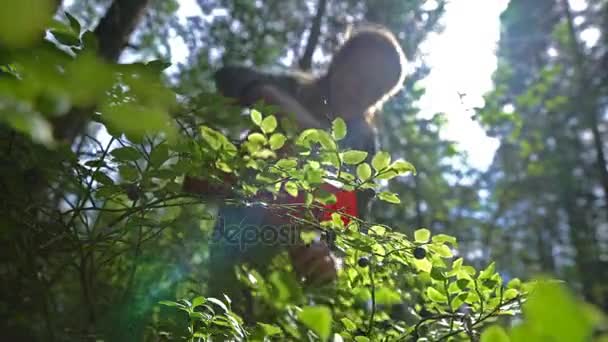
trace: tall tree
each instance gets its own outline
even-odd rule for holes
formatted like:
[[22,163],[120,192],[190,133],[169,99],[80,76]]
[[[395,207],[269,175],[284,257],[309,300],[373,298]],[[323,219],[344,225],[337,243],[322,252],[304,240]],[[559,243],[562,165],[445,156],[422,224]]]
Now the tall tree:
[[[595,16],[606,6],[589,6],[587,10],[576,14],[580,23],[575,23],[574,15],[567,1],[544,0],[535,2],[512,1],[501,17],[502,31],[499,53],[499,67],[494,78],[495,90],[486,96],[486,105],[477,114],[489,133],[501,139],[501,145],[486,178],[496,201],[493,217],[500,237],[509,237],[507,241],[513,250],[509,255],[527,261],[517,266],[513,273],[545,271],[566,277],[576,272],[581,292],[586,298],[606,307],[606,271],[602,256],[605,252],[605,239],[598,234],[606,219],[605,163],[603,130],[605,122],[596,114],[606,109],[601,99],[606,97],[605,91],[596,86],[604,76],[589,74],[601,64],[595,51],[602,48],[598,45],[585,47],[581,42],[581,27],[591,26]],[[505,238],[497,238],[492,246],[505,245]],[[505,251],[496,249],[495,254]]]

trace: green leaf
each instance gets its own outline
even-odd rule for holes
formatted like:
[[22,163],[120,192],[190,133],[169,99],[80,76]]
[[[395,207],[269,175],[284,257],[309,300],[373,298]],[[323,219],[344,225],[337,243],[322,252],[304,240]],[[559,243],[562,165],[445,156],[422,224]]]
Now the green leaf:
[[150,161],[152,165],[156,167],[160,167],[169,157],[169,153],[168,149],[167,144],[163,144],[156,146],[150,153]]
[[[107,92],[111,87],[114,81],[114,71],[97,56],[90,53],[79,54],[73,62],[66,66],[66,89],[69,93],[73,103],[83,106],[97,105],[101,101],[107,98]],[[79,44],[75,41],[74,45]]]
[[[440,268],[433,268],[430,274],[433,279],[439,281],[443,281],[446,279],[445,274]],[[450,290],[450,288],[448,288],[448,293]]]
[[381,172],[376,175],[376,179],[381,180],[389,180],[398,176],[399,175],[396,171],[392,170],[390,168]]
[[337,148],[336,142],[334,140],[326,131],[320,130],[317,133],[317,138],[319,142],[324,149],[328,151],[335,151]]
[[195,308],[205,303],[206,301],[205,297],[201,296],[198,296],[192,300],[192,307]]
[[160,301],[159,304],[171,307],[183,307],[183,305],[179,303],[171,301]]
[[262,120],[263,116],[262,115],[259,111],[255,109],[251,109],[250,114],[251,119],[252,121],[255,125],[259,126],[262,124]]
[[509,342],[511,341],[507,334],[502,327],[498,326],[499,325],[495,325],[489,327],[485,329],[481,336],[481,342]]
[[138,169],[134,166],[130,164],[124,164],[119,166],[119,173],[123,180],[130,181],[134,181],[139,178],[139,173]]
[[519,289],[521,285],[521,280],[518,278],[514,278],[510,280],[507,285],[507,288],[511,289],[511,288],[515,289]]
[[78,20],[69,13],[68,12],[64,12],[69,21],[71,27],[74,33],[79,34],[80,34],[81,28],[81,26]]
[[440,256],[443,258],[451,258],[453,255],[452,251],[448,246],[444,245],[436,245],[431,249],[435,252]]
[[[126,133],[129,138],[141,142],[145,134],[164,132],[170,139],[176,135],[175,127],[170,124],[171,121],[167,112],[154,108],[150,108],[130,103],[120,103],[122,104],[112,105],[106,104],[102,109],[103,118],[110,126],[110,130],[118,130]],[[116,132],[110,132],[116,135]]]
[[335,194],[325,191],[321,189],[321,190],[318,189],[314,194],[314,198],[315,200],[323,205],[329,205],[337,203],[337,198]]
[[456,245],[457,243],[456,238],[448,235],[442,234],[437,234],[432,237],[432,241],[438,243],[449,243],[453,245]]
[[359,164],[356,170],[357,176],[360,180],[364,181],[368,180],[371,176],[372,171],[370,165],[366,163]]
[[342,158],[344,162],[344,163],[353,165],[358,164],[362,162],[367,158],[368,152],[356,150],[350,150],[343,153]]
[[340,168],[340,161],[338,156],[333,152],[325,152],[321,154],[321,160],[322,164],[326,165],[330,165],[336,168],[336,169]]
[[515,289],[508,289],[504,292],[503,296],[504,300],[509,300],[515,298],[519,295],[519,291]]
[[414,234],[415,242],[418,243],[423,244],[421,243],[426,243],[429,241],[431,234],[431,232],[427,229],[423,229],[425,228],[416,230]]
[[53,15],[55,0],[11,0],[7,1],[3,1],[0,13],[0,46],[11,48],[22,48],[27,47],[44,37],[44,30],[51,21]]
[[332,123],[332,137],[336,140],[340,140],[344,138],[346,136],[347,132],[347,127],[345,121],[341,118],[336,118]]
[[377,290],[376,291],[376,302],[381,305],[391,305],[399,303],[402,301],[400,296],[399,293],[394,290],[387,287],[383,287]]
[[439,303],[446,303],[447,301],[447,297],[443,294],[434,288],[432,287],[428,287],[426,292],[428,297],[433,301]]
[[555,282],[550,282],[544,281],[539,283],[524,306],[524,314],[531,326],[548,340],[559,342],[576,341],[586,341],[591,335],[593,326],[587,317],[581,309],[577,300],[563,287]]
[[264,145],[267,143],[267,139],[266,138],[263,134],[259,133],[256,132],[256,133],[249,134],[247,137],[248,141],[258,145]]
[[205,126],[201,126],[200,129],[201,135],[204,141],[208,143],[213,150],[218,150],[220,149],[222,145],[220,135],[221,137],[221,133],[211,128]]
[[64,45],[71,46],[76,46],[80,45],[80,41],[79,36],[78,36],[73,32],[68,32],[57,30],[50,30],[50,31],[56,40],[60,43]]
[[269,142],[270,146],[272,150],[277,150],[283,147],[287,139],[284,134],[279,133],[275,133],[270,137]]
[[132,147],[127,146],[125,147],[117,148],[111,151],[110,154],[116,158],[121,161],[135,161],[141,158],[141,153],[136,149]]
[[311,330],[317,334],[322,341],[326,341],[329,337],[331,332],[332,316],[331,312],[329,308],[325,306],[309,306],[303,308],[301,312],[299,312],[298,317],[301,322]]
[[315,129],[307,129],[301,132],[296,140],[296,144],[300,146],[305,146],[303,147],[309,148],[311,147],[311,143],[318,140],[318,135],[319,130]]
[[81,39],[86,50],[89,51],[97,52],[99,44],[96,36],[94,32],[86,30],[81,36]]
[[272,336],[277,335],[282,333],[282,330],[278,327],[277,326],[258,322],[258,326],[260,327],[263,332],[264,336]]
[[297,167],[298,162],[294,159],[280,159],[276,164],[277,167],[283,170],[289,170]]
[[384,236],[386,233],[386,227],[379,225],[374,225],[369,228],[370,232],[372,232],[376,235],[380,236]]
[[151,68],[150,69],[154,72],[159,74],[161,73],[172,65],[171,63],[163,60],[158,59],[160,60],[153,60],[146,63],[146,66]]
[[319,184],[323,183],[323,178],[324,174],[323,170],[315,169],[309,167],[305,168],[305,180],[312,184]]
[[224,172],[228,173],[232,172],[232,169],[229,164],[220,160],[216,160],[215,163],[215,167]]
[[28,135],[35,141],[50,145],[53,144],[52,127],[47,120],[37,113],[27,113],[15,112],[10,114],[5,109],[0,112],[0,120],[8,122],[11,127]]
[[401,202],[397,194],[390,192],[385,191],[378,194],[378,198],[386,202],[397,204],[401,203]]
[[484,270],[480,272],[479,277],[481,279],[487,279],[492,277],[495,273],[495,262],[491,262]]
[[284,187],[286,192],[292,196],[293,197],[297,197],[298,195],[298,188],[297,184],[291,181],[289,181],[285,183]]
[[391,166],[391,168],[400,174],[403,174],[409,172],[416,173],[416,170],[414,166],[410,163],[406,161],[402,160],[396,160]]
[[423,272],[429,273],[432,272],[432,263],[426,258],[422,259],[414,259],[413,262],[417,269]]
[[305,244],[309,244],[316,240],[319,236],[319,234],[315,231],[308,230],[300,232],[300,237],[304,243]]
[[276,129],[277,125],[277,121],[275,117],[276,116],[270,115],[263,119],[260,125],[260,127],[264,133],[269,134],[273,132]]
[[355,331],[357,327],[355,323],[351,320],[345,317],[341,319],[341,322],[344,326],[347,331]]
[[372,161],[372,165],[376,171],[379,171],[385,169],[389,164],[391,160],[390,154],[386,152],[379,152],[373,157]]
[[356,336],[354,339],[355,342],[369,342],[371,341],[368,337],[362,336]]
[[229,312],[229,311],[225,304],[220,300],[216,298],[211,297],[206,299],[208,300],[208,301],[213,303],[220,307],[224,312]]
[[454,297],[451,302],[451,304],[450,304],[452,308],[459,308],[463,305],[467,295],[465,293]]

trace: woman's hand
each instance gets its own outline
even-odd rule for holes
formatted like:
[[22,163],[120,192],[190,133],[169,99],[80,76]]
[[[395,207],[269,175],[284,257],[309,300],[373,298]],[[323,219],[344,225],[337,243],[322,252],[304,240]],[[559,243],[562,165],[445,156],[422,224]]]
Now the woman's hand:
[[299,278],[304,280],[307,284],[315,286],[324,285],[333,281],[337,278],[337,262],[331,252],[329,247],[325,241],[316,241],[306,245],[300,244],[289,248],[289,254],[291,258],[294,269]]

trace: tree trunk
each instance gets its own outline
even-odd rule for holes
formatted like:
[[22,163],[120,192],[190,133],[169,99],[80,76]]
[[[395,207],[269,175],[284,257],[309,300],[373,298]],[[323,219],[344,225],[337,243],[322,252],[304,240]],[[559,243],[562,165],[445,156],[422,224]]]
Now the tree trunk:
[[99,54],[110,62],[116,62],[123,50],[127,45],[130,37],[140,20],[150,0],[115,0],[99,23],[94,32],[99,42]]
[[327,4],[327,0],[319,0],[317,6],[317,11],[315,16],[313,19],[309,35],[305,49],[304,53],[299,62],[299,65],[302,70],[307,71],[312,68],[312,58],[320,36],[322,21],[326,10]]

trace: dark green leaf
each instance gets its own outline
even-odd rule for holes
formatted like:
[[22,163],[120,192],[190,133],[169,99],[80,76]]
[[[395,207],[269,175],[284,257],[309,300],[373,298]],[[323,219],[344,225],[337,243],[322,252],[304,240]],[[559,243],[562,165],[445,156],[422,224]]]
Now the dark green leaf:
[[81,30],[81,26],[78,20],[69,13],[68,12],[64,12],[69,21],[70,25],[71,29],[72,27],[73,32],[79,35]]
[[138,160],[142,157],[140,152],[136,149],[132,147],[127,146],[125,147],[116,148],[109,153],[116,158],[121,161],[134,161]]

